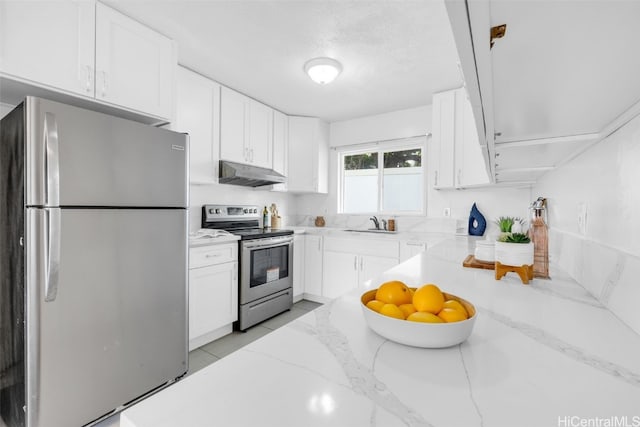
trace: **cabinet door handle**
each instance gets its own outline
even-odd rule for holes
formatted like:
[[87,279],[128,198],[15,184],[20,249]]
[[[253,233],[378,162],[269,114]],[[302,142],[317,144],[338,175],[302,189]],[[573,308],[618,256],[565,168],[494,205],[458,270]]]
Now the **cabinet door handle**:
[[360,271],[363,271],[363,259],[361,256],[360,261]]
[[102,71],[102,78],[103,76],[102,83],[102,96],[103,98],[107,95],[106,94],[108,88],[107,81],[107,73],[104,71]]
[[254,150],[252,149],[250,149],[250,162],[253,163],[254,161]]
[[458,169],[457,174],[457,184],[460,185],[461,185],[461,169]]
[[437,186],[438,184],[438,173],[437,169],[434,173],[434,185]]
[[358,271],[357,270],[357,256],[354,256],[354,270]]
[[87,73],[86,82],[86,92],[90,93],[91,91],[92,82],[93,72],[92,67],[89,65],[87,65],[86,68]]
[[205,257],[208,258],[216,258],[222,256],[222,254],[206,254]]

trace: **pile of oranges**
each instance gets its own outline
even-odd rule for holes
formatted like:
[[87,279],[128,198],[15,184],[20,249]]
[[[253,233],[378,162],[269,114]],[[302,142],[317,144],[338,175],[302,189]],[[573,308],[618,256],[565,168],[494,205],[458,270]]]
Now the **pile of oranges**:
[[390,281],[382,284],[377,290],[375,298],[366,304],[368,308],[383,315],[403,320],[432,323],[446,323],[466,320],[470,316],[465,308],[459,301],[451,299],[447,300],[441,290],[434,284],[427,284],[415,290],[410,288],[400,281]]

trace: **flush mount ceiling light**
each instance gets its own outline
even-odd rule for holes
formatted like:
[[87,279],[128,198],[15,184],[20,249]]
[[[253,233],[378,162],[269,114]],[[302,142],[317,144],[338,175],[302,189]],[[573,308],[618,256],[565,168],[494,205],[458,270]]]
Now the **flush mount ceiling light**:
[[322,57],[312,59],[306,62],[304,66],[304,69],[311,79],[317,83],[323,85],[331,82],[339,75],[342,70],[341,64],[332,58]]

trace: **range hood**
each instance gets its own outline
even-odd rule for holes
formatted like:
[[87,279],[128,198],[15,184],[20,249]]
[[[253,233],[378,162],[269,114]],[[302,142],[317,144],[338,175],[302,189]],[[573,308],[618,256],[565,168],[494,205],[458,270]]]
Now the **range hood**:
[[286,177],[276,171],[269,169],[255,166],[220,160],[220,165],[219,182],[229,184],[252,187],[256,187],[282,183],[286,182]]

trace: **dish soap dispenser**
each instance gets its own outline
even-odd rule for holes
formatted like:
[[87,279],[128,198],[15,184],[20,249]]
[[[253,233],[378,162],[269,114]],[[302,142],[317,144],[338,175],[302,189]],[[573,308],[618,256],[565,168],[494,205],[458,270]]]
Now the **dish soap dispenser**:
[[263,212],[263,228],[265,229],[270,227],[270,215],[268,210],[266,206],[265,205]]

